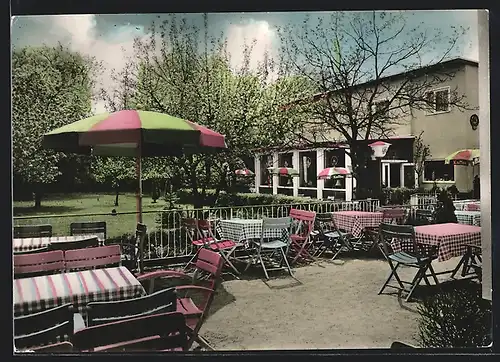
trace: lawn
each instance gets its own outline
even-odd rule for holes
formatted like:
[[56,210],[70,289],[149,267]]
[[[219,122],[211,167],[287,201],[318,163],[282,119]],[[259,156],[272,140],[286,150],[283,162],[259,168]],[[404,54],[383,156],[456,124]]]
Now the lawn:
[[[135,194],[129,193],[119,195],[119,206],[114,206],[115,194],[77,194],[51,195],[42,201],[42,208],[36,211],[33,206],[33,201],[14,202],[14,217],[23,216],[27,219],[14,219],[14,225],[39,224],[47,223],[53,225],[53,235],[69,235],[69,223],[80,221],[107,221],[107,236],[112,238],[127,233],[133,233],[136,225],[136,215],[132,214],[112,216],[110,212],[114,209],[118,212],[135,212],[136,208]],[[150,196],[144,196],[143,201],[143,221],[150,229],[154,228],[157,212],[165,207],[165,201],[159,200],[154,204]],[[179,205],[184,208],[189,205]],[[98,215],[104,213],[108,215]]]

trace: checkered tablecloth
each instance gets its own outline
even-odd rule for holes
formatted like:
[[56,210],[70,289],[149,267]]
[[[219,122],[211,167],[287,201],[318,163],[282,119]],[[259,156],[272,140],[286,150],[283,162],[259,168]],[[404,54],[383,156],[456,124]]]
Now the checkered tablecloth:
[[[241,243],[253,239],[260,239],[262,231],[262,219],[232,219],[230,220],[220,220],[220,225],[223,239],[228,239],[238,243]],[[282,230],[277,229],[275,230],[266,230],[263,238],[280,238],[284,235]]]
[[456,210],[463,211],[480,211],[480,201],[476,200],[460,200],[458,201],[454,201],[453,203],[454,205]]
[[[436,224],[420,226],[415,227],[415,237],[417,243],[425,245],[433,245],[438,247],[438,261],[445,261],[455,257],[463,256],[469,244],[481,246],[481,228],[477,226],[451,223],[446,224]],[[401,251],[401,246],[399,242],[393,241],[391,246],[395,252]],[[409,247],[406,244],[403,248]]]
[[456,214],[458,223],[463,224],[478,226],[481,226],[481,212],[479,211],[455,211],[455,216]]
[[332,215],[334,221],[339,229],[349,232],[355,237],[360,237],[366,227],[378,227],[382,221],[383,212],[373,212],[351,211],[340,211],[338,212],[333,212]]
[[71,302],[85,316],[85,306],[90,302],[123,300],[143,296],[146,292],[140,283],[126,267],[107,268],[74,272],[17,279],[14,280],[13,296],[14,300],[14,314],[19,315],[25,315],[62,305]]
[[61,243],[72,242],[86,241],[94,239],[98,239],[98,235],[83,235],[63,236],[43,237],[29,238],[13,238],[13,251],[16,252],[35,250],[48,247],[53,244]]

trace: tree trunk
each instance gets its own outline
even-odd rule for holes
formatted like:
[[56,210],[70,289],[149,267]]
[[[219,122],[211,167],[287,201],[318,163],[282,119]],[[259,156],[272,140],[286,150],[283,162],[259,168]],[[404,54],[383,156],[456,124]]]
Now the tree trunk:
[[41,208],[42,194],[42,192],[38,190],[34,192],[34,208],[38,210],[39,209]]
[[115,189],[115,199],[114,206],[119,206],[119,189],[117,186]]

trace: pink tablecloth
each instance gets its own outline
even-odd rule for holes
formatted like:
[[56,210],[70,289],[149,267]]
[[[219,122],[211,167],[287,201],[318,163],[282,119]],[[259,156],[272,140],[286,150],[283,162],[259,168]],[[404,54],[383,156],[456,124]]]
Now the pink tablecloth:
[[15,279],[13,294],[15,315],[29,314],[68,303],[71,303],[78,308],[80,313],[85,314],[84,308],[89,302],[122,300],[141,296],[146,294],[144,289],[140,283],[125,266],[82,271],[40,276],[28,278]]
[[[465,252],[468,244],[481,246],[481,227],[461,224],[448,223],[446,224],[438,224],[419,226],[415,227],[415,232],[416,242],[420,244],[433,245],[438,246],[438,261],[445,261],[454,257],[462,256]],[[392,246],[394,251],[400,251],[401,249],[397,243],[393,243]]]
[[374,212],[352,211],[342,211],[338,212],[332,212],[333,219],[339,229],[344,230],[351,233],[355,237],[359,237],[362,235],[364,228],[369,227],[378,227],[382,221],[383,212]]

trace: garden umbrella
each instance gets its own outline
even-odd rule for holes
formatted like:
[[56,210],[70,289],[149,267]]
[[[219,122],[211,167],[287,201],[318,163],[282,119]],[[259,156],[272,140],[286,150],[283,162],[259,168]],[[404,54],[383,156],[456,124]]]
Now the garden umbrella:
[[239,170],[235,170],[235,174],[239,176],[254,176],[254,172],[248,169],[237,169]]
[[275,168],[272,167],[268,168],[268,169],[271,174],[276,174],[281,176],[285,176],[286,175],[294,177],[299,176],[299,172],[296,170],[292,168],[284,167],[279,167]]
[[326,168],[321,171],[318,175],[318,179],[329,179],[344,176],[348,177],[352,175],[349,169],[341,167],[329,167],[331,168]]
[[142,223],[142,195],[141,162],[142,157],[155,156],[179,156],[185,154],[202,153],[221,150],[227,148],[224,136],[198,124],[165,114],[155,112],[132,110],[123,110],[112,113],[104,113],[77,121],[54,130],[44,135],[42,143],[44,148],[64,152],[105,156],[124,156],[136,158],[136,171],[139,184],[137,196],[137,203],[138,221]]
[[474,165],[478,163],[480,155],[480,149],[463,149],[455,152],[445,158],[445,163],[448,164],[451,162],[455,165]]

